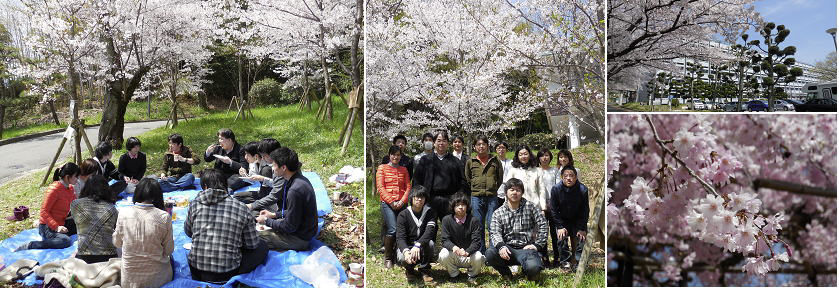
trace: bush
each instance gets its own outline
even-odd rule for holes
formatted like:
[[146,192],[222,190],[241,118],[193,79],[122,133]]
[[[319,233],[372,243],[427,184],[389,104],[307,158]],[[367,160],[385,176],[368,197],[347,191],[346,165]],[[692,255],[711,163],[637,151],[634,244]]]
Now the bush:
[[682,104],[680,104],[678,99],[672,99],[671,102],[671,106],[676,107],[678,107]]
[[282,87],[276,80],[269,78],[265,78],[254,83],[248,95],[256,104],[267,105],[286,105],[294,102],[293,95],[289,92],[285,91]]
[[508,142],[512,148],[510,148],[510,152],[521,145],[525,145],[529,146],[533,150],[537,150],[542,148],[546,148],[555,149],[557,141],[557,139],[555,135],[551,133],[532,133],[534,134],[529,134]]

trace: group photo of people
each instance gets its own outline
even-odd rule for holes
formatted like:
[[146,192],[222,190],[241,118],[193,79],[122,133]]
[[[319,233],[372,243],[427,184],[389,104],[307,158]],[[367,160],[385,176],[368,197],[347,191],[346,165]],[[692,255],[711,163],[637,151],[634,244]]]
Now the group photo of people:
[[[494,285],[496,279],[502,285],[514,286],[515,280],[541,281],[547,279],[559,279],[565,273],[569,278],[578,269],[583,247],[586,242],[591,211],[589,190],[579,177],[580,171],[575,165],[573,153],[566,149],[555,150],[551,144],[534,149],[525,143],[513,147],[505,141],[491,141],[481,133],[470,139],[457,135],[452,137],[445,129],[421,135],[422,151],[412,155],[407,136],[395,135],[385,154],[376,166],[374,184],[378,207],[368,207],[368,245],[382,245],[371,260],[368,247],[368,267],[382,267],[384,272],[405,271],[399,278],[409,284],[435,285],[439,282],[462,282],[469,287],[481,287],[483,281],[494,280],[486,284]],[[546,269],[553,270],[548,274],[541,274]],[[381,229],[378,235],[371,234]]]

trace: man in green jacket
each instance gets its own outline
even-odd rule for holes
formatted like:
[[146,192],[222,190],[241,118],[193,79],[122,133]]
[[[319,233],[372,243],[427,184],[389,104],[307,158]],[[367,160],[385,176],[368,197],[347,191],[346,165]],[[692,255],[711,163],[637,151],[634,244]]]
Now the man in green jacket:
[[[487,138],[482,135],[478,135],[473,142],[474,150],[478,154],[470,158],[465,167],[465,179],[470,190],[471,194],[472,216],[480,222],[484,224],[485,232],[488,232],[493,212],[498,208],[498,200],[496,193],[499,187],[503,182],[503,167],[500,161],[494,156],[489,155],[489,143]],[[481,251],[486,250],[486,244],[482,236]]]

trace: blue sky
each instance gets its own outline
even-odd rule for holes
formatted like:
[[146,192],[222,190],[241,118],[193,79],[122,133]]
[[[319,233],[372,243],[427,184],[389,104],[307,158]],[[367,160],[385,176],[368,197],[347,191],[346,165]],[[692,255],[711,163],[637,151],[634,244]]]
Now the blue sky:
[[[756,9],[761,15],[765,21],[785,25],[792,32],[782,44],[782,48],[791,45],[795,46],[797,50],[795,57],[797,61],[813,64],[817,61],[825,58],[827,54],[835,49],[830,35],[825,32],[828,28],[837,27],[837,0],[760,0],[755,2]],[[760,38],[758,32],[750,31],[750,39]]]

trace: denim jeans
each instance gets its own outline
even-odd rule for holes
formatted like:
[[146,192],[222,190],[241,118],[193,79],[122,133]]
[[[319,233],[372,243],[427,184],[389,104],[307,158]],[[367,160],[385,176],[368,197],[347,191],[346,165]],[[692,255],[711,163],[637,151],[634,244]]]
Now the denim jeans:
[[164,178],[159,180],[159,183],[163,192],[169,192],[179,190],[193,185],[195,178],[192,173],[188,173],[178,178],[172,176],[168,176]]
[[[483,196],[479,197],[475,196],[471,196],[471,200],[472,214],[473,218],[477,218],[484,226],[484,233],[488,233],[490,229],[491,222],[493,213],[498,206],[498,198],[495,196]],[[481,235],[481,251],[485,253],[486,247],[485,235]]]
[[396,236],[396,222],[397,216],[401,210],[393,211],[390,206],[385,203],[380,201],[380,206],[385,227],[385,235]]
[[40,236],[42,237],[42,241],[31,241],[27,248],[30,249],[61,249],[66,248],[72,245],[72,239],[67,234],[59,233],[51,229],[45,224],[39,224],[38,229]]
[[540,254],[536,250],[522,249],[514,249],[511,247],[506,247],[511,251],[510,260],[504,260],[500,255],[498,250],[493,245],[487,250],[486,257],[486,264],[493,267],[502,275],[512,275],[509,266],[516,265],[521,265],[523,274],[524,272],[529,279],[534,279],[539,273],[541,271],[542,263]]

